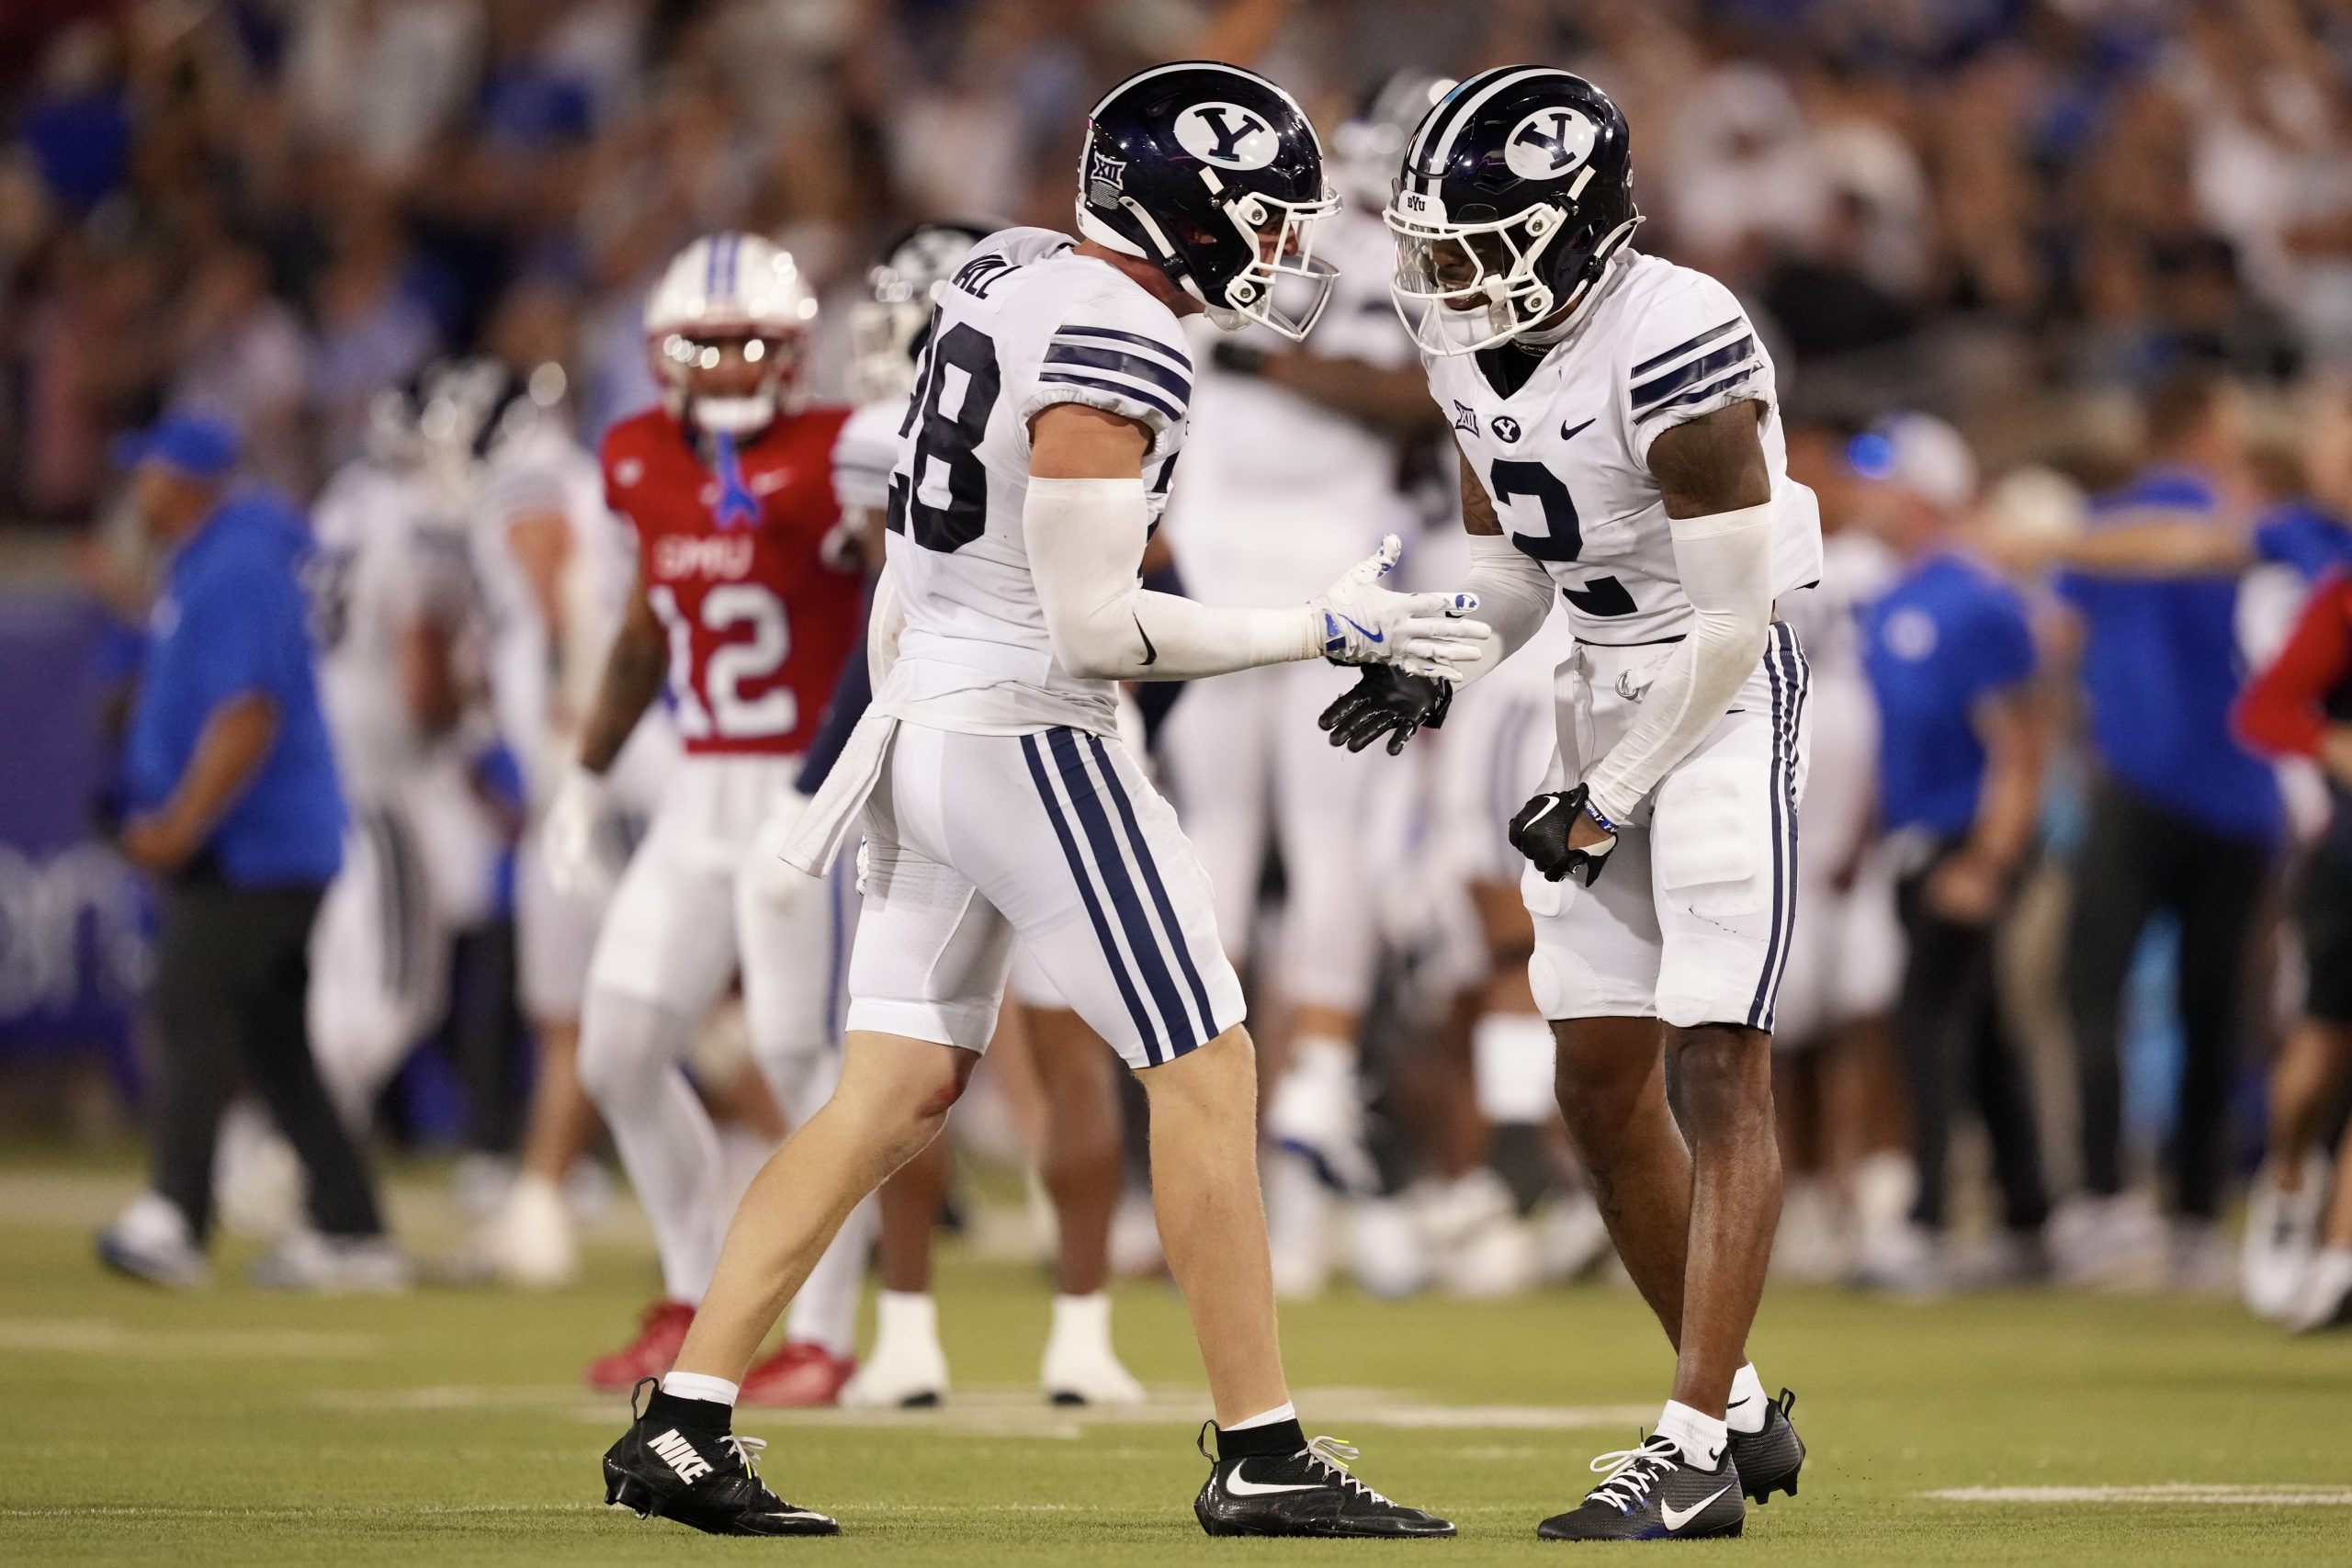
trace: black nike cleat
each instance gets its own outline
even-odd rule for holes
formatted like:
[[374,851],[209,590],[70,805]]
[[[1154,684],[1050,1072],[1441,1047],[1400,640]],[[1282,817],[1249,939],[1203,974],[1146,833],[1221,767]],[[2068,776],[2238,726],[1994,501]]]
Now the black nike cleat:
[[1738,1468],[1727,1449],[1712,1471],[1689,1464],[1671,1438],[1652,1436],[1636,1449],[1601,1454],[1590,1465],[1607,1477],[1577,1508],[1542,1522],[1538,1539],[1552,1540],[1686,1540],[1739,1536],[1746,1512]]
[[1777,1400],[1767,1402],[1765,1426],[1754,1433],[1730,1431],[1728,1451],[1736,1462],[1747,1497],[1761,1506],[1774,1491],[1783,1491],[1792,1497],[1797,1494],[1799,1474],[1808,1452],[1790,1418],[1794,1400],[1793,1393],[1784,1387]]
[[1315,1437],[1303,1448],[1285,1455],[1251,1454],[1221,1459],[1210,1453],[1206,1436],[1216,1427],[1205,1423],[1198,1447],[1212,1462],[1211,1473],[1195,1500],[1196,1517],[1210,1536],[1391,1538],[1395,1539],[1452,1537],[1454,1525],[1428,1512],[1396,1504],[1363,1483],[1346,1468],[1358,1450],[1329,1437]]
[[[606,1506],[634,1511],[640,1519],[657,1515],[709,1534],[744,1536],[829,1536],[840,1533],[835,1519],[786,1504],[763,1483],[753,1466],[754,1457],[766,1447],[763,1440],[695,1428],[666,1419],[654,1419],[651,1411],[638,1415],[629,1430],[605,1452],[603,1461]],[[639,1383],[639,1393],[654,1379]]]

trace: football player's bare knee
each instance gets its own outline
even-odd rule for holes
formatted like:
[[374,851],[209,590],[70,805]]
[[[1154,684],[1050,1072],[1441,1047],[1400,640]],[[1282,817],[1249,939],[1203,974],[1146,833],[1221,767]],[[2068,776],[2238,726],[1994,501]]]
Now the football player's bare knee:
[[1770,1036],[1761,1030],[1728,1023],[1702,1025],[1675,1030],[1685,1112],[1695,1129],[1728,1126],[1744,1116],[1770,1115],[1771,1070]]
[[977,1053],[940,1043],[872,1032],[852,1032],[847,1038],[841,1085],[820,1116],[852,1119],[862,1137],[888,1152],[893,1168],[918,1154],[944,1126],[952,1107],[962,1095],[979,1059]]
[[1168,1062],[1136,1070],[1156,1113],[1163,1107],[1171,1112],[1238,1114],[1249,1118],[1254,1126],[1257,1073],[1254,1044],[1245,1025],[1235,1024],[1200,1046]]
[[1661,1040],[1657,1021],[1646,1018],[1557,1020],[1553,1026],[1556,1044],[1555,1093],[1564,1117],[1588,1154],[1612,1144],[1620,1131],[1636,1119],[1653,1099],[1662,1107]]

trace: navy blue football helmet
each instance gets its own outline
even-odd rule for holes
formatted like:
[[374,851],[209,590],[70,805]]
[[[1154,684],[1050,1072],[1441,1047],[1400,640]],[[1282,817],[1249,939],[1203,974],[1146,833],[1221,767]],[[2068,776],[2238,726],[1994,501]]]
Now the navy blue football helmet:
[[1391,290],[1408,328],[1423,349],[1439,354],[1465,354],[1525,335],[1577,305],[1642,220],[1634,201],[1629,131],[1622,112],[1601,90],[1568,72],[1533,65],[1495,68],[1464,81],[1430,110],[1407,145],[1396,190],[1385,216],[1398,240],[1398,269]]
[[1212,62],[1184,62],[1152,67],[1122,82],[1093,107],[1079,173],[1078,222],[1082,236],[1121,254],[1150,261],[1205,306],[1216,325],[1229,331],[1258,322],[1295,341],[1306,337],[1327,301],[1335,269],[1311,256],[1312,228],[1337,208],[1315,130],[1293,97],[1265,78],[1242,68]]

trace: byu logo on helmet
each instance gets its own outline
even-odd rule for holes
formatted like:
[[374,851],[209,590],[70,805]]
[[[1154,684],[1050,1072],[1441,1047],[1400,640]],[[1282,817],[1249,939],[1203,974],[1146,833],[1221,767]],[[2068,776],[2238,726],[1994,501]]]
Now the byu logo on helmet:
[[1570,108],[1553,107],[1531,114],[1519,124],[1505,146],[1506,164],[1511,172],[1526,179],[1553,179],[1569,173],[1583,164],[1590,156],[1599,130],[1593,121]]
[[1189,107],[1175,118],[1173,129],[1180,146],[1207,163],[1231,170],[1254,170],[1269,164],[1281,148],[1264,117],[1230,102],[1210,102]]

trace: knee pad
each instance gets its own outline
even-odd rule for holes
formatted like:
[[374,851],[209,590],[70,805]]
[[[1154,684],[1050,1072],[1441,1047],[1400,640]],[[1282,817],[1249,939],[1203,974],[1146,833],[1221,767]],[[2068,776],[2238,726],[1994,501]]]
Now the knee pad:
[[676,1070],[684,1059],[692,1031],[689,1021],[671,1009],[614,989],[593,989],[583,1008],[577,1065],[582,1086],[602,1109],[645,1090],[665,1072]]

